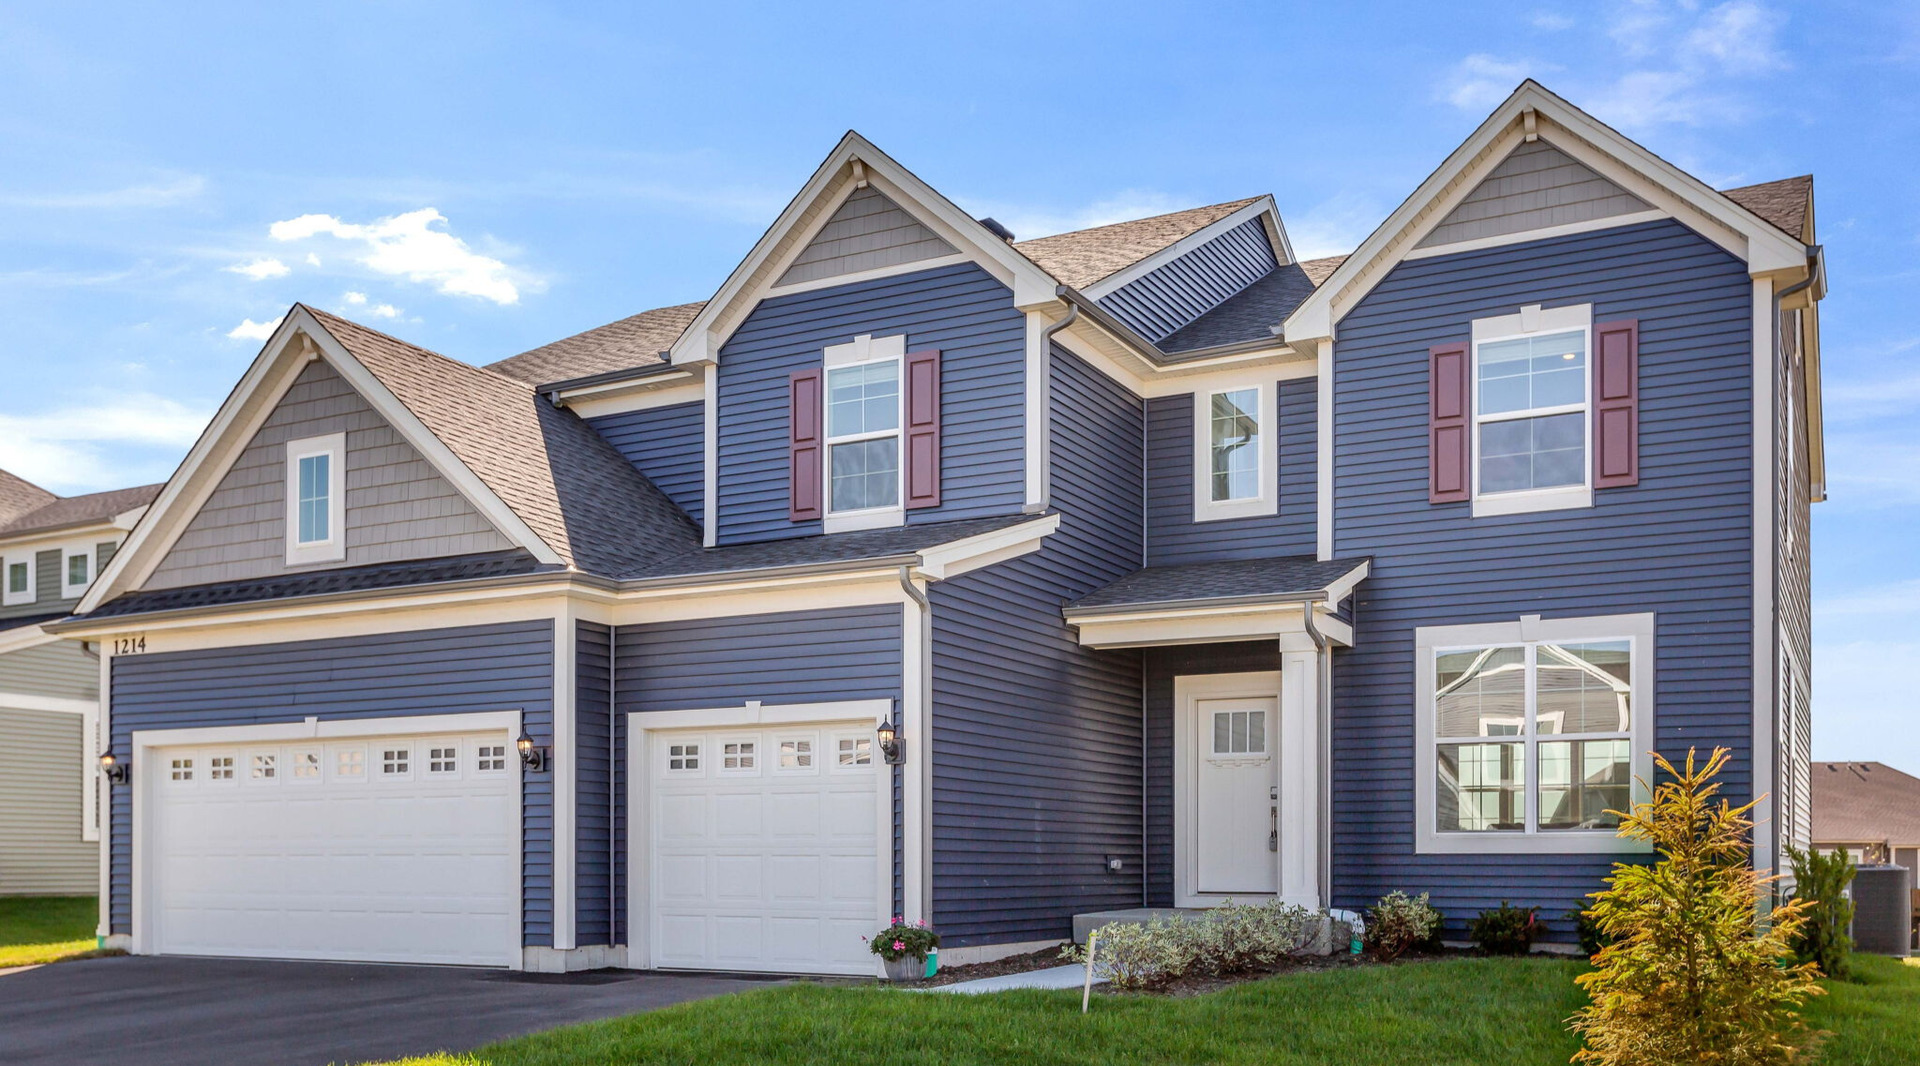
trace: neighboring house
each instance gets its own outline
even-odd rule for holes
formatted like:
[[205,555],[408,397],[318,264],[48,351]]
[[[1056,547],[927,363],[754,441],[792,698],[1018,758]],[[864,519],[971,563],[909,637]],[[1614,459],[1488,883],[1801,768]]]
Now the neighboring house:
[[1529,81],[1349,257],[1299,262],[1268,196],[1024,242],[961,209],[855,133],[844,138],[710,301],[645,312],[482,368],[451,360],[305,305],[293,308],[73,618],[47,628],[99,644],[109,662],[112,751],[132,772],[112,789],[101,931],[136,952],[444,962],[549,970],[600,965],[872,974],[861,938],[895,913],[937,924],[950,962],[1015,952],[1067,937],[1074,913],[1258,898],[1359,909],[1392,889],[1432,893],[1452,929],[1503,898],[1560,915],[1634,850],[1610,828],[1652,749],[1732,748],[1729,794],[1761,793],[1759,861],[1806,834],[1807,504],[1823,493],[1816,301],[1825,293],[1808,178],[1716,192]]
[[0,470],[0,895],[82,895],[96,892],[100,873],[99,777],[93,772],[99,748],[97,727],[100,657],[90,646],[44,633],[39,624],[67,616],[162,486],[157,485],[63,498]]
[[1894,863],[1920,873],[1920,779],[1878,762],[1817,762],[1812,765],[1812,804],[1811,843],[1821,851],[1846,850],[1857,864]]

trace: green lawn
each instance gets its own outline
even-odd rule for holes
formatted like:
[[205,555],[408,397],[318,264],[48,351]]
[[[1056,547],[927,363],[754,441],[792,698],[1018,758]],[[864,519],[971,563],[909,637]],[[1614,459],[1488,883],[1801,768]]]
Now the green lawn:
[[[767,989],[502,1042],[469,1055],[408,1060],[394,1066],[507,1066],[620,1064],[831,1063],[883,1062],[903,1064],[1006,1063],[1021,1066],[1133,1063],[1315,1064],[1333,1062],[1363,1066],[1566,1062],[1577,1045],[1562,1023],[1583,1001],[1572,979],[1583,963],[1538,959],[1461,959],[1288,975],[1194,998],[1099,997],[1090,1016],[1080,1016],[1078,994],[1032,992],[970,997],[801,984]],[[1830,1066],[1894,1066],[1920,1057],[1920,969],[1862,956],[1859,982],[1838,985],[1809,1012],[1809,1022],[1834,1033],[1821,1060]]]
[[98,914],[96,897],[0,897],[0,968],[46,963],[98,953],[95,932]]

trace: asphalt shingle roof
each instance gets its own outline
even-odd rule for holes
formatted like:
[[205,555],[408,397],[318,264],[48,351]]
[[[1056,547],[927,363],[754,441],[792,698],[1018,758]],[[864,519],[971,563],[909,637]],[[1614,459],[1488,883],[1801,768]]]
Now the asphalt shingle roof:
[[1895,846],[1920,846],[1920,779],[1879,762],[1814,762],[1811,775],[1811,836],[1814,843],[1876,842],[1885,841]]
[[1807,240],[1805,229],[1813,188],[1813,175],[1804,175],[1764,183],[1723,190],[1723,194],[1798,240]]
[[309,308],[320,324],[375,376],[566,563],[592,573],[617,579],[699,546],[700,533],[688,516],[579,417],[546,401],[526,382],[439,355],[339,317]]
[[704,301],[650,310],[574,335],[490,364],[487,368],[536,386],[661,363],[661,353],[667,351],[705,305]]
[[1363,558],[1321,561],[1312,556],[1288,556],[1249,560],[1233,560],[1149,567],[1133,572],[1067,606],[1068,611],[1137,606],[1155,606],[1201,600],[1242,600],[1318,593],[1370,560]]
[[969,519],[705,548],[667,559],[634,576],[643,579],[728,573],[748,570],[870,560],[909,556],[933,547],[1036,520],[1039,516],[1023,514],[989,518]]
[[354,591],[517,575],[542,569],[533,557],[519,548],[506,551],[445,558],[401,561],[346,568],[328,569],[233,582],[134,592],[122,595],[95,609],[86,617],[97,618],[246,603]]
[[[68,527],[99,524],[128,511],[150,504],[165,485],[154,484],[69,497],[54,497],[40,506],[17,514],[9,520],[0,523],[0,537],[50,531]],[[4,514],[4,507],[0,505],[0,514]]]
[[0,618],[0,632],[12,630],[57,620],[68,616],[63,612],[20,615]]
[[1085,288],[1256,202],[1256,197],[1017,242],[1012,246],[1065,284],[1077,289]]
[[56,495],[4,470],[0,470],[0,526],[9,522],[58,499]]

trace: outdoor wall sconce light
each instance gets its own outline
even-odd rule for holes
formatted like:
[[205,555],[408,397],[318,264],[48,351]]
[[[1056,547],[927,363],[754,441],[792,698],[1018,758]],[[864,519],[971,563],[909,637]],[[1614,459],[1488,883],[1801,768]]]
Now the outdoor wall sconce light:
[[536,746],[532,738],[523,731],[516,741],[516,747],[525,768],[533,773],[547,770],[550,757],[550,749],[546,747]]
[[876,727],[877,740],[886,765],[898,765],[904,762],[903,747],[895,727],[890,720],[882,719]]
[[130,780],[130,766],[119,761],[117,757],[110,750],[103,753],[97,758],[101,772],[110,783],[117,784],[127,784]]

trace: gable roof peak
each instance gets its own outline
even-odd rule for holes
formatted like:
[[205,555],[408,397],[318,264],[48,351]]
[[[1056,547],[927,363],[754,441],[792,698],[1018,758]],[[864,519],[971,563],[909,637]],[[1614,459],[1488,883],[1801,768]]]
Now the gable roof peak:
[[1243,209],[1269,197],[1263,195],[1175,211],[1139,219],[1127,220],[1015,242],[1013,246],[1063,283],[1080,290],[1133,265]]
[[0,470],[0,526],[8,523],[59,499],[57,495],[5,470]]

